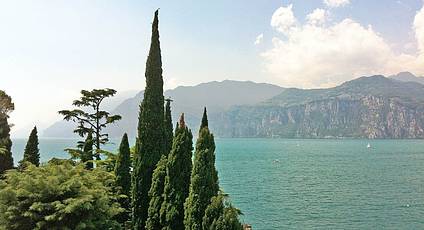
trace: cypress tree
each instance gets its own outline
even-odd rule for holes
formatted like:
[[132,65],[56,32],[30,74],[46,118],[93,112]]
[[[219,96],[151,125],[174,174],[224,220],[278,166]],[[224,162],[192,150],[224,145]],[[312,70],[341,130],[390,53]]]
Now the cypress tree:
[[191,181],[189,193],[189,196],[186,201],[185,206],[185,213],[184,224],[186,230],[195,230],[202,229],[202,221],[206,209],[211,200],[211,198],[218,195],[219,188],[217,172],[215,168],[215,146],[213,134],[209,131],[206,110],[205,108],[204,112],[198,138],[196,144],[195,157],[193,165],[193,170],[191,176]]
[[8,116],[6,114],[0,113],[0,175],[2,175],[5,171],[13,168],[13,159],[11,150],[12,144],[12,142],[10,138],[10,127],[7,120]]
[[135,162],[133,176],[133,210],[132,212],[134,229],[145,229],[146,221],[148,217],[148,212],[149,200],[148,193],[151,187],[152,181],[152,175],[157,163],[165,152],[164,111],[163,81],[162,72],[162,65],[158,26],[158,11],[156,11],[154,17],[152,28],[151,44],[148,59],[147,59],[145,76],[146,78],[146,87],[144,93],[144,99],[140,106],[139,120],[138,125],[138,136],[136,142]]
[[202,118],[201,125],[199,131],[204,127],[208,127],[208,123],[207,112],[207,110],[205,106]]
[[173,128],[171,112],[171,108],[170,104],[172,100],[168,98],[169,99],[166,99],[165,111],[165,115],[164,119],[165,119],[164,123],[165,137],[165,154],[169,154],[170,150],[171,151],[173,140]]
[[206,209],[205,214],[203,218],[203,230],[242,230],[243,228],[241,222],[240,224],[239,216],[241,213],[239,210],[232,206],[230,202],[226,200],[227,196],[221,193],[219,195],[212,197],[210,203]]
[[149,199],[148,218],[146,224],[146,229],[150,230],[154,230],[161,229],[164,225],[165,221],[164,218],[166,217],[160,215],[163,201],[163,195],[165,180],[166,172],[167,156],[163,154],[155,169],[153,175],[152,180],[152,184],[149,193]]
[[203,218],[203,230],[216,229],[218,219],[223,215],[225,207],[224,204],[224,196],[221,194],[218,195],[211,198],[211,202],[210,203],[207,207],[205,211],[205,214]]
[[93,150],[94,152],[93,147],[94,141],[93,139],[92,132],[89,132],[83,146],[83,150],[81,154],[81,162],[85,163],[86,170],[87,169],[92,169],[93,167]]
[[39,145],[37,130],[37,129],[35,126],[31,132],[24,151],[23,162],[28,162],[38,167],[40,163],[40,157],[38,145]]
[[115,167],[115,183],[119,188],[119,193],[126,196],[121,196],[118,200],[121,206],[125,211],[118,215],[117,219],[122,224],[129,220],[130,215],[130,211],[128,211],[130,208],[130,203],[131,175],[130,170],[131,164],[129,143],[127,134],[125,133],[122,138],[120,145]]
[[116,185],[120,187],[121,189],[121,193],[128,196],[130,195],[131,183],[131,176],[130,171],[131,163],[130,154],[130,150],[128,138],[128,135],[125,133],[122,138],[120,145],[116,163],[115,168],[116,181]]
[[182,114],[179,123],[179,128],[175,134],[172,149],[169,155],[166,170],[164,193],[164,201],[162,205],[161,216],[165,215],[165,225],[163,229],[171,230],[176,229],[184,229],[184,203],[187,197],[188,197],[192,165],[193,136],[189,128],[185,125],[184,114]]

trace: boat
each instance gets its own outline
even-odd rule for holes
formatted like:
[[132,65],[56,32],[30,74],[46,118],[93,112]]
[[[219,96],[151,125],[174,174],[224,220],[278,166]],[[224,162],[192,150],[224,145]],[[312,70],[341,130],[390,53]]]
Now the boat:
[[367,145],[367,148],[371,148],[371,146],[369,142]]

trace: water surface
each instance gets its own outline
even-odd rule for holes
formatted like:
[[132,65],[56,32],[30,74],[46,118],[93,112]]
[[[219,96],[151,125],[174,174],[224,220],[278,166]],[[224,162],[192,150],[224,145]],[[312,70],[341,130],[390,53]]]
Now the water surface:
[[[233,203],[244,212],[243,220],[253,225],[254,229],[424,229],[424,140],[309,140],[279,139],[217,139],[217,165],[221,185],[225,192],[229,194]],[[64,158],[69,156],[62,149],[74,146],[75,140],[66,140],[40,139],[41,158],[44,162],[52,157]],[[21,159],[25,140],[16,139],[13,147],[15,163]],[[110,150],[118,149],[116,144],[106,147]],[[366,148],[369,141],[371,148]]]

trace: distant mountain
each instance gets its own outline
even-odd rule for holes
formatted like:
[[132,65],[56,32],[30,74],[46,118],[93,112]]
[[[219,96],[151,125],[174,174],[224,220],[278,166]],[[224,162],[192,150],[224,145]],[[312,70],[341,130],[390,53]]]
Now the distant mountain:
[[413,82],[404,82],[379,76],[363,77],[342,84],[334,88],[305,90],[292,88],[283,90],[281,94],[263,102],[255,105],[235,106],[220,115],[212,127],[218,136],[227,137],[277,137],[300,138],[339,138],[343,137],[360,138],[424,138],[424,85]]
[[[220,82],[212,82],[204,83],[194,86],[181,86],[174,89],[165,91],[165,98],[171,98],[173,101],[171,106],[174,124],[181,113],[185,113],[186,122],[193,131],[196,131],[199,125],[204,106],[207,107],[210,118],[210,123],[213,123],[213,117],[223,112],[236,105],[253,105],[271,98],[282,92],[284,88],[274,85],[262,83],[256,83],[248,81],[236,81],[227,80]],[[116,124],[111,126],[107,131],[114,137],[119,137],[125,132],[134,137],[136,133],[138,118],[139,105],[143,98],[144,91],[141,91],[133,97],[125,100],[114,109],[112,113],[122,115],[123,119]],[[67,123],[66,128],[62,121],[50,127],[44,132],[44,136],[55,137],[69,137],[72,132],[74,125]]]
[[418,77],[413,74],[409,72],[401,72],[395,75],[390,76],[389,78],[394,79],[399,81],[408,82],[416,82],[422,84],[424,84],[424,77]]

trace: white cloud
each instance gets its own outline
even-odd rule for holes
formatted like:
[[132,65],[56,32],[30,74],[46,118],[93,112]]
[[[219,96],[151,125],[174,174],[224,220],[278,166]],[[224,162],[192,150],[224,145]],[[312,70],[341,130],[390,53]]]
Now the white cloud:
[[[370,26],[365,27],[359,23],[349,18],[327,25],[323,23],[327,18],[327,12],[317,9],[307,16],[307,22],[303,25],[292,25],[292,29],[283,31],[276,27],[275,28],[285,36],[273,38],[273,47],[262,53],[265,63],[265,70],[273,76],[281,84],[285,86],[302,87],[326,87],[333,86],[360,76],[376,74],[392,74],[402,71],[409,71],[419,74],[424,74],[424,8],[415,16],[414,27],[420,52],[416,55],[396,54],[388,42]],[[291,6],[287,8],[291,11]]]
[[291,28],[295,26],[297,22],[292,10],[292,4],[291,4],[286,7],[281,7],[275,11],[273,15],[272,16],[271,22],[271,26],[281,33],[285,34],[289,32]]
[[259,34],[256,38],[256,39],[254,43],[256,45],[258,45],[262,43],[264,35],[263,34]]
[[415,36],[417,41],[418,47],[421,52],[424,52],[424,8],[423,8],[419,11],[418,11],[414,19],[413,27],[415,31]]
[[325,23],[328,14],[326,10],[318,8],[311,13],[306,16],[308,23],[315,25],[317,25]]
[[349,4],[350,4],[350,0],[324,0],[324,4],[329,7],[333,8],[345,6]]

